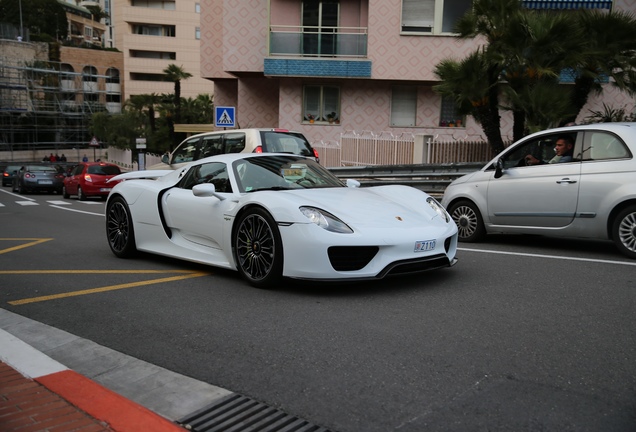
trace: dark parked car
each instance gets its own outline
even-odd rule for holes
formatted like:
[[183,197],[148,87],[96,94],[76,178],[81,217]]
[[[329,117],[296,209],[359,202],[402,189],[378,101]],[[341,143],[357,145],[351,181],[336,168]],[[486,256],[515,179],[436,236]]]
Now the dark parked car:
[[3,168],[2,175],[2,186],[9,186],[13,184],[13,180],[17,172],[21,167],[22,166],[16,165],[7,165],[7,166]]
[[60,173],[54,166],[48,165],[33,164],[21,166],[13,180],[13,191],[18,193],[37,192],[44,191],[62,193],[64,174]]
[[64,198],[68,198],[72,195],[77,195],[79,200],[83,201],[90,196],[97,196],[105,198],[117,182],[105,183],[111,178],[121,173],[120,168],[114,164],[102,162],[92,162],[88,163],[81,163],[74,167],[68,176],[64,179],[63,192]]

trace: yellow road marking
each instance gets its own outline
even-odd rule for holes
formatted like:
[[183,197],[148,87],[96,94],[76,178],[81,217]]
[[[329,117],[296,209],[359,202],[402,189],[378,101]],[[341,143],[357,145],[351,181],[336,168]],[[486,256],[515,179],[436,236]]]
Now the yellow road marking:
[[[99,288],[90,289],[37,297],[7,302],[13,306],[64,298],[97,293],[141,286],[154,284],[181,280],[209,275],[211,273],[203,272],[190,272],[189,274],[178,276],[150,280],[117,285],[107,286]],[[145,271],[148,272],[155,272],[153,271]]]
[[1,241],[30,241],[24,244],[9,248],[0,250],[0,254],[2,254],[29,247],[42,243],[53,240],[53,238],[2,238]]
[[191,274],[196,272],[189,270],[57,270],[51,269],[53,270],[0,270],[0,275],[3,274],[147,274],[170,273],[182,273]]

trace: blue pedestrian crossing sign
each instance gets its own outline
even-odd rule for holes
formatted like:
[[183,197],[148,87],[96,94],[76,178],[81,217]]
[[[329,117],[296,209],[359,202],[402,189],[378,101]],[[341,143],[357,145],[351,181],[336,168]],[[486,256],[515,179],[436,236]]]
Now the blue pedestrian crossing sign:
[[231,107],[215,106],[215,127],[235,127],[235,107]]

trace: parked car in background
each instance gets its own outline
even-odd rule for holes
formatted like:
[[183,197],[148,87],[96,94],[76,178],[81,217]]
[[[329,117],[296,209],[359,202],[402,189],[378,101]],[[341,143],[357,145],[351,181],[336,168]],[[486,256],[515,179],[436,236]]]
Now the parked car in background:
[[17,172],[21,167],[20,165],[8,165],[3,168],[2,175],[2,186],[9,186],[13,185],[13,181],[15,176]]
[[85,163],[81,163],[75,166],[64,180],[63,189],[63,197],[68,198],[72,195],[76,195],[81,202],[89,197],[97,196],[104,198],[109,194],[116,182],[106,183],[112,178],[117,175],[121,174],[121,170],[116,164],[101,162],[89,162]]
[[38,192],[46,191],[51,192],[62,193],[64,174],[59,172],[55,166],[39,164],[28,164],[20,167],[13,180],[12,190],[19,193]]
[[[549,236],[613,240],[620,251],[628,257],[636,258],[636,129],[636,123],[604,123],[552,129],[530,135],[510,146],[480,170],[457,179],[445,191],[442,202],[458,226],[460,241],[475,242],[489,233],[539,234]],[[574,144],[570,157],[555,158],[555,149],[569,139]]]
[[219,131],[203,133],[192,136],[183,141],[172,153],[164,155],[161,162],[148,168],[152,170],[159,169],[176,169],[186,165],[187,163],[211,156],[228,153],[288,153],[312,158],[319,162],[319,156],[302,133],[281,129],[253,129],[239,129],[228,131]]

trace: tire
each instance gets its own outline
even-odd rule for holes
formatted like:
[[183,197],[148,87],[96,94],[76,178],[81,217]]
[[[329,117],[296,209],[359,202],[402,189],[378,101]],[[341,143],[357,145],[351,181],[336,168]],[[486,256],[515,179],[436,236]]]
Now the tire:
[[463,200],[455,203],[450,206],[449,212],[452,218],[455,222],[458,228],[458,240],[464,242],[477,242],[485,238],[486,232],[482,217],[478,208],[472,201]]
[[128,206],[123,198],[119,197],[115,197],[107,204],[106,215],[106,228],[107,238],[111,251],[118,257],[123,258],[127,258],[135,255],[136,251],[136,247],[132,217]]
[[612,228],[612,237],[619,251],[629,258],[636,259],[636,205],[631,205],[620,212],[614,220]]
[[78,200],[81,201],[86,201],[87,197],[80,186],[78,186],[78,192],[77,190]]
[[233,245],[237,268],[242,277],[252,285],[259,288],[269,288],[280,282],[282,278],[283,262],[283,253],[281,236],[276,224],[272,217],[264,209],[256,208],[242,214],[237,223],[234,233]]
[[63,198],[67,199],[70,198],[70,195],[67,190],[66,186],[63,186],[62,191]]

